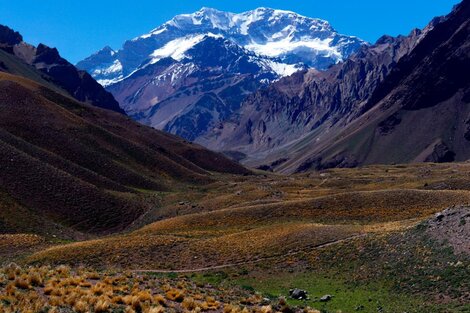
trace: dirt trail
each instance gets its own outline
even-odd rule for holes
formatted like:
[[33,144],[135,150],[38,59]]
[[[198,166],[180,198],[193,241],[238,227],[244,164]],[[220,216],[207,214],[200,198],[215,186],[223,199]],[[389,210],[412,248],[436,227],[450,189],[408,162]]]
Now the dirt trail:
[[170,270],[145,270],[143,269],[133,270],[130,272],[141,273],[187,273],[202,272],[216,270],[226,268],[258,263],[260,262],[272,260],[286,257],[306,252],[306,249],[318,249],[326,247],[348,241],[358,238],[367,236],[369,234],[367,233],[360,234],[341,239],[336,240],[303,248],[304,249],[291,252],[285,253],[287,254],[276,255],[268,257],[260,258],[254,260],[232,263],[220,265],[192,269]]

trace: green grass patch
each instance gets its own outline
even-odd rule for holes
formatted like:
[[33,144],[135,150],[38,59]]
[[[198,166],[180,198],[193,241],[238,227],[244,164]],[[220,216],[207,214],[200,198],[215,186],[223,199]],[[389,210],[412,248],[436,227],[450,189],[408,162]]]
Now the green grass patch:
[[191,280],[192,280],[199,285],[211,284],[212,285],[220,285],[225,281],[226,281],[228,277],[227,273],[223,272],[224,271],[220,271],[218,272],[194,273],[190,275]]
[[[234,283],[240,286],[249,286],[264,296],[272,299],[276,299],[281,296],[285,297],[290,305],[297,306],[309,306],[325,312],[411,312],[424,312],[421,308],[426,307],[425,300],[415,296],[393,293],[387,284],[378,282],[371,284],[358,286],[354,286],[339,279],[331,278],[310,272],[311,273],[288,273],[265,276],[258,275],[244,278],[237,279]],[[310,297],[310,301],[299,301],[288,298],[290,288],[299,288],[307,291]],[[323,296],[328,294],[333,295],[333,299],[327,303],[323,303],[318,300]],[[440,312],[437,308],[434,311],[428,307],[428,312]]]

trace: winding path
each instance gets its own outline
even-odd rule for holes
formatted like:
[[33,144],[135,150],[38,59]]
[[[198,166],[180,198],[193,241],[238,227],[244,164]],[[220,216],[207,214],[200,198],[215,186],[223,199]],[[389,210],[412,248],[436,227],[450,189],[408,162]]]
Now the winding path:
[[250,264],[254,264],[265,261],[286,257],[306,252],[305,249],[318,249],[326,247],[348,241],[358,238],[367,236],[367,233],[363,233],[345,238],[311,246],[308,246],[301,250],[286,253],[286,254],[277,255],[261,258],[255,259],[255,260],[239,262],[220,265],[191,269],[169,270],[163,270],[159,269],[153,270],[149,270],[141,269],[133,270],[130,272],[141,273],[190,273],[210,271],[215,270],[245,265]]

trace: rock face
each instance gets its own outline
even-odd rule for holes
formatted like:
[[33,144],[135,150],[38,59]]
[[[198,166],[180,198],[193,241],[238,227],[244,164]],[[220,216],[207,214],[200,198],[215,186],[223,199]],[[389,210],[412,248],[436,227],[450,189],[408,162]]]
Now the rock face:
[[4,25],[0,25],[0,44],[7,46],[12,46],[20,43],[23,41],[23,37],[17,32]]
[[275,78],[280,77],[270,69],[272,64],[223,38],[210,36],[202,36],[201,41],[186,51],[184,58],[177,60],[172,57],[165,57],[136,71],[126,79],[107,87],[116,97],[128,115],[139,121],[157,128],[162,129],[193,141],[200,136],[238,110],[241,102],[248,95]]
[[[50,48],[45,45],[41,44],[35,47],[24,42],[22,36],[18,33],[5,26],[0,25],[0,48],[4,51],[18,58],[24,62],[32,66],[44,74],[45,79],[66,91],[77,100],[99,107],[112,110],[120,113],[124,113],[117,102],[112,95],[108,92],[87,73],[76,69],[73,65],[61,57],[56,48]],[[14,72],[13,68],[9,69],[5,64],[0,69],[5,72]]]
[[[274,169],[283,165],[287,160],[283,158],[283,162],[277,162],[282,158],[274,152],[295,141],[300,145],[308,144],[311,137],[334,128],[346,125],[362,113],[364,106],[379,84],[385,79],[397,62],[411,51],[423,35],[422,31],[414,30],[409,36],[396,38],[385,36],[378,40],[374,46],[364,47],[349,59],[323,72],[312,70],[303,71],[278,81],[248,97],[236,114],[200,142],[213,149],[224,151],[238,151],[250,156],[248,164],[258,166],[272,162],[277,163]],[[266,155],[275,156],[265,160]]]
[[469,76],[464,74],[468,72],[470,64],[469,55],[470,48],[469,27],[470,1],[463,1],[446,17],[433,20],[423,31],[414,31],[407,37],[383,37],[375,45],[363,49],[346,61],[323,72],[306,71],[281,80],[249,97],[242,105],[239,114],[219,127],[204,144],[213,149],[224,151],[238,151],[250,157],[242,161],[251,166],[267,166],[275,170],[289,173],[331,167],[346,167],[376,163],[401,163],[423,161],[461,161],[470,158],[470,147],[467,139],[470,108]]
[[78,67],[87,71],[114,95],[128,115],[145,124],[182,136],[187,139],[203,142],[204,137],[229,117],[237,113],[245,97],[271,82],[312,66],[320,69],[324,69],[343,60],[367,43],[357,38],[338,34],[326,21],[304,17],[291,12],[262,8],[238,14],[204,8],[195,13],[179,15],[149,33],[124,43],[122,49],[115,51],[107,47],[78,63]]
[[426,229],[425,230],[430,237],[441,243],[449,244],[453,248],[455,253],[460,254],[460,253],[470,255],[470,207],[452,207],[454,208],[449,208],[441,212],[437,213],[435,217],[425,222]]

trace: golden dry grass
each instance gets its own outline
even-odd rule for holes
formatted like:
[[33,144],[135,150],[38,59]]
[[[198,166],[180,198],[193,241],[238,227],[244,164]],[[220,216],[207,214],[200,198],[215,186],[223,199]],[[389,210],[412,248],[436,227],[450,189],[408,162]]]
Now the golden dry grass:
[[4,250],[12,248],[18,248],[31,247],[42,244],[45,240],[41,237],[36,235],[30,234],[0,234],[0,250],[4,251]]
[[27,255],[39,250],[43,249],[49,245],[43,237],[37,235],[29,234],[0,234],[0,264],[7,262],[22,256]]
[[[263,298],[259,295],[236,289],[228,289],[211,286],[197,286],[191,281],[183,277],[171,279],[125,273],[100,273],[98,279],[90,279],[97,273],[82,269],[74,271],[67,267],[35,267],[21,268],[14,264],[0,268],[0,312],[8,313],[19,312],[41,312],[43,308],[48,308],[48,312],[76,312],[80,313],[91,312],[99,313],[110,312],[140,312],[144,313],[179,312],[266,312],[266,305],[262,305]],[[39,277],[45,284],[37,285],[32,282],[37,279],[32,277]]]
[[[35,254],[28,258],[29,262],[48,262],[145,269],[178,270],[247,262],[257,259],[279,256],[365,233],[376,233],[399,230],[412,226],[428,216],[449,206],[470,203],[470,164],[422,164],[402,166],[373,166],[360,169],[335,169],[324,172],[288,177],[274,175],[247,177],[231,177],[231,181],[224,182],[220,177],[218,182],[202,190],[192,189],[184,193],[167,194],[162,201],[164,207],[154,212],[153,218],[163,219],[126,234],[54,247]],[[170,213],[181,215],[172,217]]]

